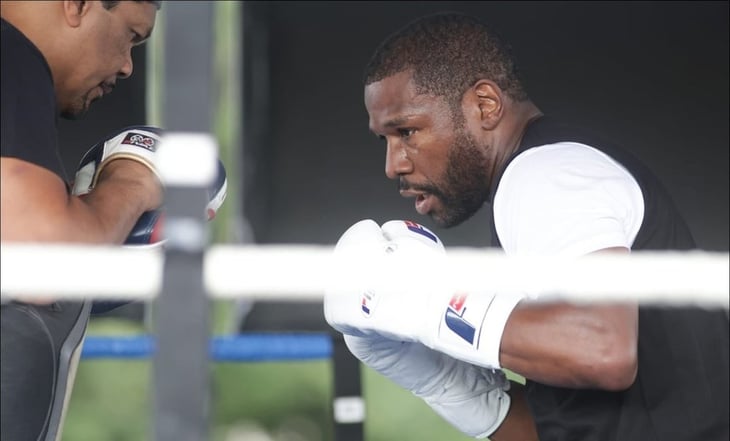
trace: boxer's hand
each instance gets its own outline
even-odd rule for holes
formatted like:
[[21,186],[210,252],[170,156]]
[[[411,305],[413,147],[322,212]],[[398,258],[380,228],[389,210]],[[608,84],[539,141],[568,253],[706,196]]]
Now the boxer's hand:
[[457,359],[492,368],[499,368],[499,350],[503,328],[509,315],[522,296],[509,294],[497,295],[488,289],[488,279],[484,291],[467,293],[455,290],[452,275],[444,272],[445,250],[437,236],[424,227],[410,221],[390,221],[379,227],[373,220],[363,220],[350,227],[342,236],[335,247],[333,283],[325,294],[324,305],[325,317],[329,324],[344,334],[363,337],[379,336],[398,341],[418,342]]
[[450,357],[447,351],[435,351],[421,343],[432,344],[451,294],[441,280],[449,275],[439,273],[439,259],[445,255],[443,244],[437,236],[421,225],[408,221],[389,221],[381,227],[372,220],[363,220],[350,227],[339,240],[335,248],[335,281],[325,294],[324,303],[325,317],[329,324],[342,333],[349,350],[365,364],[422,399],[437,413],[463,433],[480,438],[488,436],[496,430],[504,419],[510,406],[509,383],[502,372],[488,369]]
[[[403,341],[418,341],[429,321],[436,324],[436,317],[428,317],[429,293],[419,291],[424,285],[423,280],[432,277],[427,268],[419,268],[419,262],[425,256],[438,256],[444,253],[442,244],[436,236],[415,223],[408,223],[414,231],[411,236],[400,238],[396,241],[389,240],[376,222],[368,219],[354,224],[340,238],[335,248],[333,261],[336,267],[333,272],[333,285],[326,290],[324,301],[324,314],[329,324],[344,334],[359,336],[380,336]],[[404,230],[408,228],[405,222],[397,221]]]
[[395,383],[422,399],[438,414],[457,429],[470,436],[477,438],[487,437],[497,429],[506,416],[510,406],[510,397],[506,392],[509,388],[509,383],[503,372],[484,368],[458,360],[428,348],[420,343],[394,341],[379,336],[361,337],[345,335],[344,339],[351,352],[366,365],[388,378]]

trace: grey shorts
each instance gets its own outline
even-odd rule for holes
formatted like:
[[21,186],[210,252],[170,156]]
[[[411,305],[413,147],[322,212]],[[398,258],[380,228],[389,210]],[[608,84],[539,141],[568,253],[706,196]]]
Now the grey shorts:
[[0,439],[23,441],[54,441],[60,438],[66,401],[72,386],[81,345],[89,318],[90,302],[58,302],[48,305],[35,305],[13,302],[1,305],[0,368]]

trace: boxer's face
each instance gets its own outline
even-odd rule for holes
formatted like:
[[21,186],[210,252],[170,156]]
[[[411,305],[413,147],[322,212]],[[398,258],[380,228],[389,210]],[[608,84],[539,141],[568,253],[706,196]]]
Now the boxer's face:
[[148,38],[153,29],[157,10],[155,5],[148,2],[122,1],[109,10],[105,9],[101,2],[77,2],[78,9],[71,8],[64,10],[67,25],[65,37],[69,39],[69,50],[62,68],[54,70],[54,78],[61,115],[68,118],[72,118],[85,112],[93,102],[112,91],[118,79],[128,78],[133,72],[131,50]]
[[450,227],[459,224],[475,214],[488,198],[487,158],[484,154],[485,146],[480,146],[465,124],[462,114],[455,117],[443,97],[436,97],[417,93],[409,72],[401,72],[365,87],[365,103],[369,116],[369,129],[387,143],[385,173],[391,179],[398,179],[400,194],[405,197],[416,197],[415,208],[419,214],[428,215],[441,227]]

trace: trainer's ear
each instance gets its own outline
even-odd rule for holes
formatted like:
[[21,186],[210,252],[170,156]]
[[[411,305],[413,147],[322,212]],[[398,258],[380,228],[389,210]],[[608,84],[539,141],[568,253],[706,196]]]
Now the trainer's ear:
[[72,27],[78,27],[81,23],[82,18],[86,15],[92,6],[92,2],[81,0],[67,0],[63,2],[63,11],[66,22]]
[[467,114],[471,114],[477,120],[480,127],[485,130],[493,130],[498,124],[502,117],[504,108],[503,94],[500,88],[493,81],[482,79],[473,84],[466,93],[464,99],[464,105],[467,110]]

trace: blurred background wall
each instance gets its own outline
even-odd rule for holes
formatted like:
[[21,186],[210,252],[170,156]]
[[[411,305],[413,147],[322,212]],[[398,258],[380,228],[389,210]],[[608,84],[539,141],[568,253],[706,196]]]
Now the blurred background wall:
[[[513,47],[533,100],[546,112],[607,132],[646,161],[664,180],[690,222],[701,248],[728,249],[728,3],[664,2],[268,2],[250,10],[268,24],[268,101],[264,107],[251,106],[252,118],[263,111],[267,135],[254,148],[261,148],[265,166],[258,171],[249,211],[257,238],[264,242],[333,242],[348,225],[366,216],[381,220],[405,217],[431,224],[413,211],[413,201],[399,198],[395,184],[384,177],[384,145],[368,132],[360,78],[364,66],[380,40],[412,18],[435,11],[455,10],[476,14],[492,24]],[[446,244],[488,244],[483,215],[450,231],[439,231]]]

